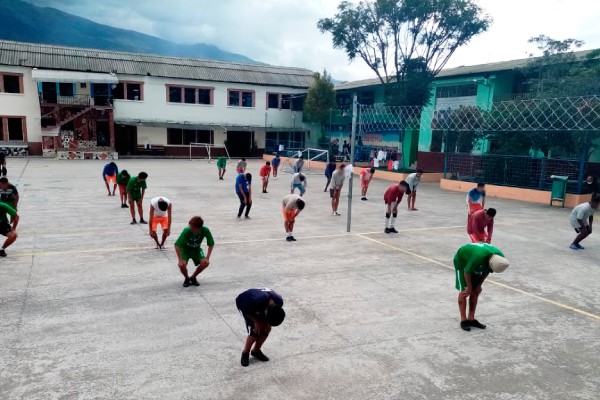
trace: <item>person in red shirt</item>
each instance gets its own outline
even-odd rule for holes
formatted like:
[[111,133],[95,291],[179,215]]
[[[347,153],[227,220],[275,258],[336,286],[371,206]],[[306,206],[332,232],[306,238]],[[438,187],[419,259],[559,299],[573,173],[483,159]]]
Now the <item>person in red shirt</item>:
[[469,219],[467,225],[467,232],[473,243],[484,242],[490,244],[492,239],[494,220],[497,211],[493,208],[490,208],[486,210],[480,210],[473,213]]
[[269,178],[272,170],[271,165],[271,164],[268,160],[265,165],[260,168],[259,175],[262,180],[262,193],[267,193],[267,187],[269,182]]
[[384,201],[386,205],[386,223],[384,233],[398,233],[394,227],[395,221],[397,217],[398,207],[405,193],[406,195],[410,194],[409,184],[404,180],[395,185],[391,185],[386,191],[384,195]]

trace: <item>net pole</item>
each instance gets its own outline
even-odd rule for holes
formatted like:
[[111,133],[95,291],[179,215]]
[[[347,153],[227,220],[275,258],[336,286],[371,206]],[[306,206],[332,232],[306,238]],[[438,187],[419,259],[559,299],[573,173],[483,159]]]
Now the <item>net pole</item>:
[[189,147],[189,161],[192,161],[192,145],[190,142]]
[[[352,124],[352,131],[350,141],[351,146],[350,163],[350,167],[353,171],[353,165],[355,149],[356,126],[357,122],[357,93],[354,93],[353,99]],[[348,198],[347,225],[347,232],[351,232],[352,207],[353,181],[353,172],[352,172],[349,179]]]

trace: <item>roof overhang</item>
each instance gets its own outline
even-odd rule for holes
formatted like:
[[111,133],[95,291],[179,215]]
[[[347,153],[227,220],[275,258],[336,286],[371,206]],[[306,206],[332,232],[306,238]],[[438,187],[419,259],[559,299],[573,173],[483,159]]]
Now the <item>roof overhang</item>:
[[32,71],[32,77],[34,81],[39,82],[79,83],[90,82],[96,83],[117,84],[119,81],[115,74],[107,73],[101,73],[83,72],[59,70],[41,69],[34,68]]

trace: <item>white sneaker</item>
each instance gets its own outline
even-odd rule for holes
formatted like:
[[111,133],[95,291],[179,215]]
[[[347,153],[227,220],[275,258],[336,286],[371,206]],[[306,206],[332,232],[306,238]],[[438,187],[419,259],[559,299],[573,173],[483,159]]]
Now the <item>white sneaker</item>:
[[336,211],[335,214],[337,216],[341,216],[341,214],[340,213]]

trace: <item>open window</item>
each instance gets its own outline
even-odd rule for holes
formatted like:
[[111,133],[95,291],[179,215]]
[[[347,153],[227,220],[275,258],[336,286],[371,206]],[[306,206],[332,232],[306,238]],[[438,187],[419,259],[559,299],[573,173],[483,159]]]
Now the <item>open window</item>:
[[23,93],[23,89],[21,86],[21,82],[22,80],[20,75],[5,74],[1,76],[0,88],[0,92],[8,93],[12,93],[16,94]]

